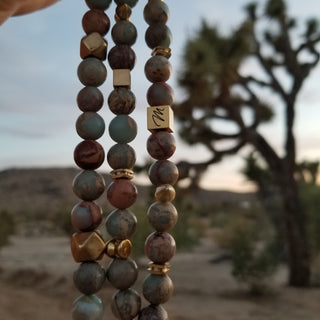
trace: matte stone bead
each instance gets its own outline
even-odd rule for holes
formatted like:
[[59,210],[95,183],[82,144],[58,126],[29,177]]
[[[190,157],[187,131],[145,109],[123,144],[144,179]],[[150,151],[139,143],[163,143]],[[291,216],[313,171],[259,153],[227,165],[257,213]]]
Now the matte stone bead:
[[150,26],[149,26],[145,34],[145,41],[149,48],[153,49],[156,47],[162,47],[169,48],[172,40],[172,35],[170,29],[164,24],[154,24]]
[[81,292],[87,295],[93,294],[99,291],[102,287],[104,283],[106,275],[105,274],[105,270],[101,267],[99,263],[91,261],[93,262],[85,262],[81,263],[77,270],[74,272],[73,277],[74,283],[77,289]]
[[174,185],[178,179],[179,173],[176,165],[173,163],[167,160],[158,160],[151,165],[148,172],[149,178],[152,184],[158,186],[163,184],[167,184]]
[[123,144],[128,143],[135,139],[135,138],[137,134],[137,125],[133,118],[127,115],[118,115],[110,122],[109,127],[109,134],[112,139],[116,142],[120,144]]
[[104,161],[105,157],[104,149],[103,148],[97,141],[91,140],[84,140],[77,145],[74,151],[74,160],[77,165],[81,168],[85,170],[92,170],[96,169],[100,167]]
[[111,168],[115,170],[118,169],[131,169],[134,165],[136,161],[136,155],[134,150],[130,145],[126,144],[116,144],[110,148],[107,155],[107,160]]
[[135,233],[137,224],[137,219],[134,214],[130,211],[126,209],[122,210],[116,209],[109,214],[106,220],[106,229],[110,236],[118,240],[122,240],[129,239]]
[[148,2],[148,3],[145,7],[143,12],[145,21],[150,25],[155,24],[164,24],[168,21],[169,17],[169,9],[166,3],[162,0],[153,0]]
[[95,86],[97,87],[103,84],[105,80],[107,75],[107,71],[105,66],[102,61],[98,59],[93,57],[90,57],[85,59],[79,64],[77,72],[78,76],[79,79],[82,84],[86,86]]
[[132,70],[134,68],[136,60],[136,56],[134,51],[133,51],[129,45],[118,45],[116,46],[115,46],[109,51],[108,56],[108,61],[111,68],[112,69],[128,69]]
[[135,108],[136,104],[136,100],[135,96],[131,90],[127,88],[122,87],[118,87],[113,90],[110,94],[108,98],[108,104],[110,109],[113,113],[117,115],[122,114],[130,114]]
[[168,315],[165,309],[160,305],[152,305],[152,304],[142,309],[139,314],[138,320],[169,320]]
[[100,224],[102,220],[102,211],[101,207],[94,202],[85,201],[81,201],[72,208],[71,215],[71,222],[74,228],[84,232],[88,231],[92,231],[97,228]]
[[110,27],[110,20],[108,16],[101,10],[93,9],[85,13],[82,19],[82,27],[86,34],[91,34],[89,33],[97,32],[101,34],[103,37],[109,31]]
[[164,232],[168,231],[174,227],[177,221],[178,215],[177,211],[175,207],[172,203],[168,202],[154,202],[149,208],[147,213],[149,222],[154,229],[158,232]]
[[125,4],[129,5],[131,8],[135,6],[138,1],[139,0],[115,0],[115,3],[119,6]]
[[148,60],[145,65],[145,74],[148,80],[152,82],[163,82],[167,81],[170,77],[172,68],[170,63],[168,59],[167,58],[160,55],[155,55]]
[[108,266],[107,271],[107,278],[110,282],[112,286],[120,290],[124,290],[129,288],[134,284],[138,276],[138,268],[134,260],[129,258],[127,259],[113,259]]
[[117,291],[114,295],[113,294],[111,307],[112,311],[116,318],[123,320],[131,320],[137,316],[137,315],[140,310],[141,304],[141,299],[138,293],[132,289],[128,289],[123,291]]
[[175,190],[172,185],[166,184],[165,185],[161,185],[156,188],[155,194],[155,198],[157,201],[164,202],[169,202],[174,200],[176,194]]
[[111,34],[113,40],[116,45],[126,45],[131,46],[136,42],[137,36],[137,31],[135,25],[129,21],[124,20],[120,20],[114,25],[112,29]]
[[172,280],[166,275],[156,275],[150,274],[144,279],[143,286],[143,294],[146,299],[147,300],[152,304],[157,305],[162,304],[168,301],[170,298],[173,292],[173,287]]
[[107,197],[110,203],[110,204],[119,209],[125,209],[129,207],[135,203],[137,196],[137,190],[136,186],[129,180],[127,179],[117,179],[110,184],[107,191]]
[[156,131],[150,135],[147,141],[147,150],[151,157],[158,160],[165,160],[171,157],[174,153],[176,149],[176,144],[174,136],[170,133],[165,131]]
[[160,83],[155,83],[150,86],[147,92],[147,100],[150,106],[159,106],[172,105],[174,98],[174,94],[172,88],[167,84],[163,82],[158,82]]
[[102,320],[103,316],[103,305],[101,301],[97,296],[93,295],[82,295],[73,302],[72,315],[72,319],[75,320]]
[[112,1],[113,0],[85,0],[87,5],[90,9],[95,9],[104,10],[102,11],[107,10],[110,5]]
[[83,200],[90,201],[98,199],[103,193],[105,189],[105,182],[102,176],[98,173],[94,171],[90,170],[84,170],[75,176],[72,187],[73,187],[73,191],[79,198]]
[[105,123],[103,119],[100,115],[95,112],[91,112],[89,111],[81,114],[78,118],[76,122],[76,130],[79,136],[84,139],[91,140],[96,140],[100,138],[104,133],[105,129]]
[[149,259],[153,262],[157,264],[163,264],[171,260],[175,254],[176,248],[176,244],[174,239],[169,233],[163,232],[165,233],[154,232],[147,237],[145,244],[145,252]]
[[100,110],[103,105],[104,99],[102,92],[97,88],[91,86],[87,86],[80,90],[77,96],[77,103],[80,110],[84,112],[96,112]]

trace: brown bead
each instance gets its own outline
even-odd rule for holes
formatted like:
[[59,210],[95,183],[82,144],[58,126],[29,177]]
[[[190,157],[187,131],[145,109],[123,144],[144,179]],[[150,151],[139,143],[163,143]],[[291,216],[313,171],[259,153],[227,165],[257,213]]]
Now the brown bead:
[[139,314],[138,320],[169,320],[168,315],[165,309],[160,305],[156,305],[150,304],[150,305],[142,309]]
[[164,24],[155,24],[150,26],[147,30],[145,34],[145,41],[149,48],[153,49],[156,47],[170,47],[172,36],[170,29]]
[[94,10],[90,10],[84,14],[82,21],[82,27],[86,34],[89,34],[93,32],[97,32],[103,36],[106,35],[110,28],[110,20],[108,16],[101,10],[93,9]]
[[167,81],[170,77],[172,68],[170,63],[168,59],[167,58],[160,55],[155,55],[149,59],[145,65],[145,74],[148,80],[153,83],[158,82],[163,82]]
[[135,108],[136,104],[136,100],[135,96],[131,90],[127,88],[119,87],[113,90],[110,94],[108,98],[108,102],[110,110],[115,114],[117,115],[122,114],[130,114]]
[[102,107],[103,106],[104,98],[102,93],[98,88],[90,86],[86,87],[85,87],[79,91],[77,98],[77,103],[80,110],[84,112],[91,111],[91,112],[95,112],[99,111]]
[[110,148],[107,155],[107,160],[109,164],[112,169],[130,169],[134,166],[136,159],[135,151],[134,150],[130,145],[126,144],[116,144]]
[[99,33],[95,32],[92,33],[82,38],[80,44],[80,56],[83,60],[84,59],[91,56],[97,58],[101,60],[105,60],[106,58],[107,47],[107,43],[102,37]]
[[137,189],[136,187],[130,180],[126,179],[117,179],[110,184],[107,191],[107,197],[111,205],[115,207],[120,209],[124,209],[128,208],[135,203],[137,196]]
[[147,141],[147,150],[151,157],[158,160],[164,160],[170,158],[174,153],[176,149],[176,145],[174,137],[171,133],[164,131],[156,131],[150,135]]
[[160,160],[155,162],[150,166],[150,167],[148,172],[149,178],[152,184],[159,186],[165,184],[167,184],[174,185],[178,179],[179,173],[177,168],[175,164],[167,160]]
[[128,69],[132,70],[134,68],[136,60],[136,56],[134,51],[133,51],[129,45],[117,45],[112,48],[109,52],[108,57],[109,64],[112,69]]
[[174,95],[173,90],[169,85],[163,82],[159,82],[161,83],[155,83],[151,85],[147,92],[147,100],[150,106],[159,106],[172,105],[174,99]]
[[102,146],[96,141],[90,140],[84,140],[77,145],[74,151],[74,160],[77,165],[81,168],[87,170],[93,170],[99,168],[102,164],[104,160],[105,156],[104,150]]
[[175,225],[177,221],[178,216],[177,211],[175,207],[172,203],[168,202],[154,202],[149,208],[147,213],[149,222],[152,227],[158,232],[166,232],[173,228]]

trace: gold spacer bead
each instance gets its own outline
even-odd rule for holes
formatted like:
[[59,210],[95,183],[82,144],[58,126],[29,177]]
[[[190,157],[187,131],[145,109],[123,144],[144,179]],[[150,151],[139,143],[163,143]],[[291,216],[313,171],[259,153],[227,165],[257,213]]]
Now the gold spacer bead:
[[149,273],[156,275],[164,275],[168,273],[170,269],[170,264],[168,263],[166,263],[163,265],[156,264],[152,262],[151,262],[147,265],[149,266],[147,270],[148,270]]
[[114,69],[113,72],[113,86],[116,87],[125,87],[129,89],[131,88],[131,76],[130,69]]
[[132,245],[129,239],[122,240],[119,240],[113,239],[109,241],[108,241],[106,245],[106,249],[105,252],[109,257],[114,258],[121,258],[126,259],[130,256],[132,249]]
[[168,60],[171,56],[171,50],[170,48],[160,47],[155,47],[152,51],[151,55],[154,56],[156,55],[160,55],[166,57]]
[[125,20],[129,21],[132,11],[129,5],[125,4],[121,5],[116,8],[116,15],[119,20]]
[[164,202],[169,202],[174,200],[176,194],[175,190],[172,185],[168,184],[163,184],[165,185],[160,185],[160,186],[156,188],[155,194],[155,198],[157,201]]
[[133,176],[134,172],[132,170],[128,169],[117,169],[110,172],[112,180],[114,180],[122,178],[129,179],[129,180],[133,179]]

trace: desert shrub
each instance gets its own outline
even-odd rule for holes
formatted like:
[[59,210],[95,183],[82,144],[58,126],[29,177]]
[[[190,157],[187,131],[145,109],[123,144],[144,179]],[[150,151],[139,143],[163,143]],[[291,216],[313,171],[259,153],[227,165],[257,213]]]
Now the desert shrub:
[[14,215],[9,212],[5,210],[1,210],[0,213],[0,222],[1,220],[0,227],[0,248],[5,245],[8,244],[9,238],[14,232],[15,228],[15,224]]

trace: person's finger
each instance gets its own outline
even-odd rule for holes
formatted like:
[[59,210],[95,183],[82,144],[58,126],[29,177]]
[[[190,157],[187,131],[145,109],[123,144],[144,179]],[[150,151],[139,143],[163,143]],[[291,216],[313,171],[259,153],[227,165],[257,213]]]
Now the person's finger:
[[58,1],[59,0],[21,0],[20,3],[21,3],[14,14],[15,15],[20,15],[30,13],[37,10],[45,8]]

